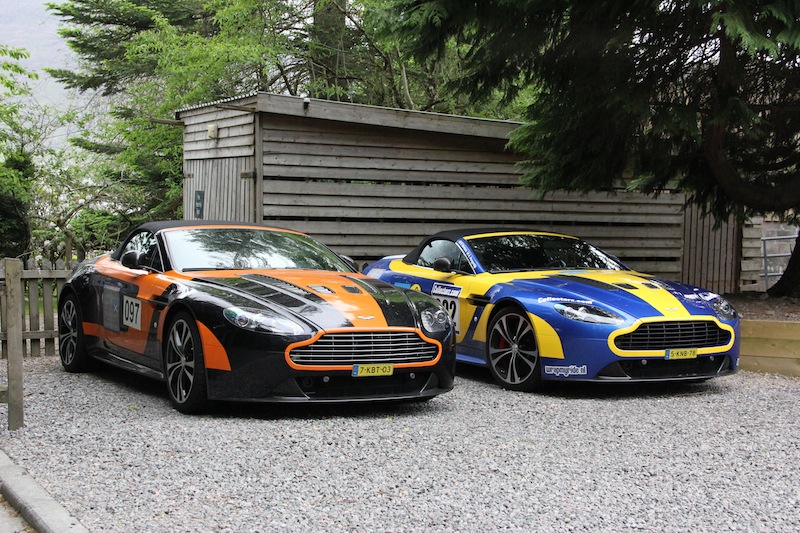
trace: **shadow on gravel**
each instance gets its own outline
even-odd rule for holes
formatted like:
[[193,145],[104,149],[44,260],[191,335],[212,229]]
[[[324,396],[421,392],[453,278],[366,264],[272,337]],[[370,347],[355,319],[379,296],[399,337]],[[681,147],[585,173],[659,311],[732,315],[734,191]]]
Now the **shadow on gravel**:
[[357,403],[327,404],[250,403],[230,402],[219,402],[214,404],[209,414],[235,419],[280,420],[294,419],[299,420],[314,420],[340,418],[379,419],[414,417],[424,412],[428,413],[437,412],[445,413],[451,409],[444,396],[432,399],[426,402],[410,401],[388,401]]
[[634,398],[674,397],[702,395],[715,395],[723,392],[720,387],[710,382],[664,382],[642,383],[575,383],[566,383],[551,384],[542,392],[549,396],[570,399],[620,400]]
[[[589,399],[612,400],[632,398],[665,397],[673,397],[693,395],[712,395],[719,394],[725,390],[724,384],[727,377],[698,382],[605,383],[583,382],[544,382],[540,390],[531,393],[521,392],[517,394],[528,394],[567,399]],[[500,388],[494,381],[488,369],[473,365],[465,365],[459,364],[457,368],[457,377],[494,386]]]
[[159,381],[131,372],[116,367],[105,363],[96,362],[89,373],[103,380],[114,383],[114,385],[120,387],[150,396],[163,399],[164,403],[168,403],[166,385]]
[[[457,408],[448,393],[426,401],[389,401],[331,404],[235,402],[213,402],[204,416],[238,419],[279,420],[289,419],[310,420],[337,418],[355,418],[374,419],[412,417],[425,413],[445,414]],[[650,398],[721,394],[726,390],[725,377],[704,382],[602,383],[563,382],[555,383],[544,383],[541,390],[532,393],[518,392],[512,394],[550,397],[562,399],[586,399],[614,401],[635,398]],[[92,374],[119,387],[151,397],[169,411],[173,410],[168,401],[165,385],[161,382],[141,376],[107,365],[99,365]],[[459,364],[457,368],[456,390],[461,380],[468,380],[501,391],[500,387],[496,385],[488,369],[472,365]]]
[[[424,411],[446,411],[450,409],[445,395],[426,400],[398,401],[384,401],[330,404],[245,402],[212,402],[205,416],[232,418],[249,418],[263,420],[294,419],[324,419],[342,417],[378,418],[414,416]],[[166,385],[162,382],[120,369],[110,365],[98,363],[91,373],[100,379],[110,382],[115,386],[137,393],[146,395],[163,404],[165,410],[173,411],[167,396]],[[182,415],[190,417],[194,415]]]

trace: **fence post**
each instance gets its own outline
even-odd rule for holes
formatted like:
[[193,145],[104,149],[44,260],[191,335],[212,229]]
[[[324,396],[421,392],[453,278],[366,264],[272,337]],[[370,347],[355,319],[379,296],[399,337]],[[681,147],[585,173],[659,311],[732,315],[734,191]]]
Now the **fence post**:
[[19,259],[5,258],[3,264],[5,272],[6,308],[6,326],[8,354],[7,365],[8,392],[7,396],[8,408],[8,430],[15,430],[23,427],[23,306],[22,283],[22,263]]

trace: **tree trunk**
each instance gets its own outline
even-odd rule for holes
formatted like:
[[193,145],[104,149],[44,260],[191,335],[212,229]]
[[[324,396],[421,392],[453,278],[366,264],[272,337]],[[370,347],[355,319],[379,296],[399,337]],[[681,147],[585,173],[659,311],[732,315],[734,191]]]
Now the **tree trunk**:
[[781,297],[786,296],[800,298],[800,233],[795,243],[794,249],[784,272],[780,279],[773,286],[766,291],[772,297]]
[[323,87],[317,87],[314,96],[320,98],[346,101],[348,97],[345,54],[346,52],[344,40],[346,32],[346,16],[347,0],[316,0],[314,6],[314,28],[312,32],[311,57],[315,70],[319,69],[320,75],[317,82],[322,82]]

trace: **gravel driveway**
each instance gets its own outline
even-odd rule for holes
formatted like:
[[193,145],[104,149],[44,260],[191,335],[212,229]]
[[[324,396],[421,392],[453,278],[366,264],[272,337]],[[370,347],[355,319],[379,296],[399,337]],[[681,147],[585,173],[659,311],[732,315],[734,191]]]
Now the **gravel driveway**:
[[[62,372],[56,357],[27,360],[25,379],[25,428],[0,435],[0,447],[90,531],[136,532],[371,531],[797,531],[800,524],[800,379],[744,372],[702,384],[622,387],[579,386],[551,388],[540,395],[499,390],[481,369],[460,368],[455,390],[427,403],[373,406],[301,407],[240,404],[220,407],[212,415],[189,418],[171,409],[161,385],[106,368],[96,374],[73,375]],[[6,405],[0,405],[0,420],[6,421]]]

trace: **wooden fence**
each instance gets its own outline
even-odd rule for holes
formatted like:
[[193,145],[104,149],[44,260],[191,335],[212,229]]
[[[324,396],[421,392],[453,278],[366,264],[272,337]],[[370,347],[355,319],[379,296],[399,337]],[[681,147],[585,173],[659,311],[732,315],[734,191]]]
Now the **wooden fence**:
[[7,364],[7,385],[0,385],[0,400],[8,404],[8,429],[13,430],[23,427],[23,381],[22,362],[24,356],[55,355],[58,333],[56,318],[56,303],[60,289],[72,271],[61,264],[53,265],[46,263],[39,265],[31,263],[24,265],[21,260],[5,258],[0,273],[0,354]]

